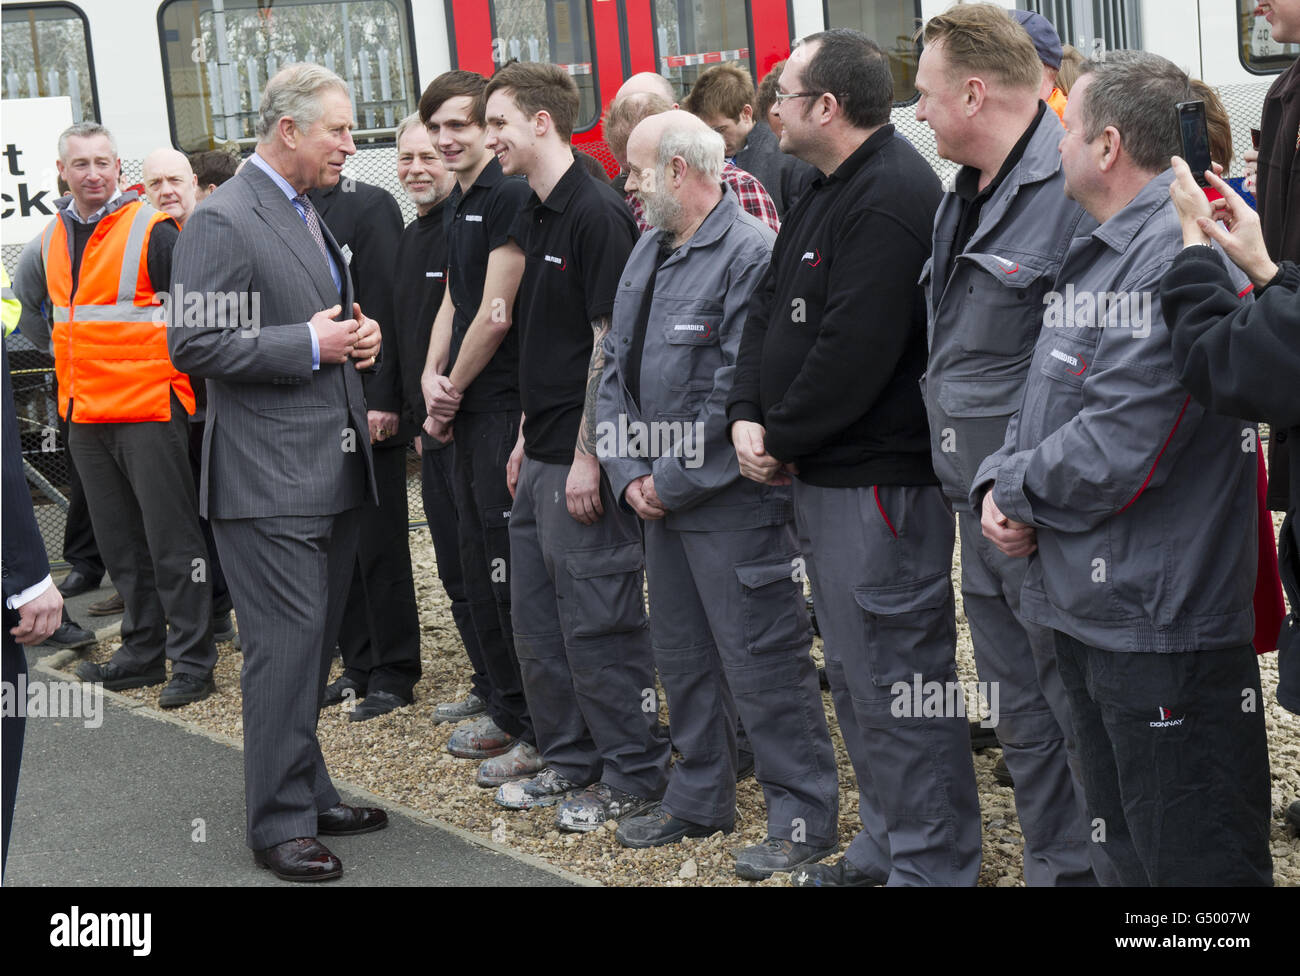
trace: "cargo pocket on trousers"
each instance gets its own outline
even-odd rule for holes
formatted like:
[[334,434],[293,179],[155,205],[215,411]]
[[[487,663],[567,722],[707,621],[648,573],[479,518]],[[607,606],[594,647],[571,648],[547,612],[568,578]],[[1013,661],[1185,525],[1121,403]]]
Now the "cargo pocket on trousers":
[[637,630],[645,625],[646,619],[642,583],[643,578],[644,554],[640,542],[631,542],[611,547],[567,552],[565,558],[570,592],[566,595],[565,608],[569,637],[597,637]]
[[855,587],[855,600],[863,612],[866,654],[873,684],[887,690],[896,682],[911,682],[918,674],[921,680],[936,679],[945,680],[955,675],[955,624],[951,583],[947,572],[925,579],[887,586]]
[[773,652],[810,645],[812,634],[802,593],[794,578],[797,556],[792,554],[778,559],[766,558],[760,561],[735,566],[735,571],[743,592],[744,636],[749,653]]

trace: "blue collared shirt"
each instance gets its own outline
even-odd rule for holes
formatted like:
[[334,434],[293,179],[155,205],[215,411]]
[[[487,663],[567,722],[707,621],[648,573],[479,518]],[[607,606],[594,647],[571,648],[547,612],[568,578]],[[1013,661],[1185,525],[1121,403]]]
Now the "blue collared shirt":
[[93,224],[103,217],[109,206],[122,195],[121,189],[115,189],[113,194],[107,202],[95,211],[87,218],[82,218],[77,208],[75,199],[70,201],[66,209],[72,220],[82,224]]
[[[283,192],[306,224],[306,212],[297,199],[299,195],[288,181],[282,176],[263,158],[255,151],[249,158],[249,163],[264,171]],[[308,322],[309,331],[311,335],[313,369],[319,369],[320,361],[318,340],[314,327]],[[332,279],[341,297],[343,293],[341,274],[332,256],[328,262]]]

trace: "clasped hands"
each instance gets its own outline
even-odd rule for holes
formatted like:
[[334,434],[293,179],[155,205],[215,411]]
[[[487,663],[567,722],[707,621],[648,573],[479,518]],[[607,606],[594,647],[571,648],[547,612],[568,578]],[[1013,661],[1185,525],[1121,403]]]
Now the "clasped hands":
[[379,323],[364,315],[359,304],[353,303],[353,317],[336,321],[334,317],[341,312],[341,304],[318,312],[312,316],[310,323],[316,334],[321,364],[342,364],[352,360],[356,369],[364,370],[374,366],[381,347],[382,338]]

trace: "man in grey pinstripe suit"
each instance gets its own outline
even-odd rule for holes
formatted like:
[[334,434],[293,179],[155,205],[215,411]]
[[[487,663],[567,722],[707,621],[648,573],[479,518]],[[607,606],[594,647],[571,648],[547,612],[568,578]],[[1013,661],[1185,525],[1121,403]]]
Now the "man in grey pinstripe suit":
[[288,66],[269,81],[261,97],[257,151],[239,173],[191,215],[174,255],[168,339],[176,366],[208,382],[208,425],[204,438],[200,507],[212,523],[243,634],[243,699],[247,841],[257,863],[289,881],[325,880],[342,874],[340,861],[315,839],[318,834],[359,834],[387,825],[384,811],[343,806],[325,768],[315,729],[355,556],[359,506],[375,492],[362,383],[357,371],[376,367],[380,329],[353,304],[346,259],[306,198],[307,189],[337,184],[347,156],[353,154],[351,105],[344,81],[319,65]]

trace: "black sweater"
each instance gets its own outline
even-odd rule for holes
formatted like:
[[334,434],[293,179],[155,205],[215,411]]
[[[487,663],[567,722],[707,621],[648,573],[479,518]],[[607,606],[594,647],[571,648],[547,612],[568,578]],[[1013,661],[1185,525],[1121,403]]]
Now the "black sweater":
[[[1219,259],[1210,248],[1193,247],[1179,254],[1161,281],[1160,292],[1163,314],[1172,334],[1172,352],[1180,383],[1206,408],[1223,415],[1268,422],[1274,438],[1287,433],[1289,442],[1300,436],[1300,296],[1300,266],[1284,261],[1277,276],[1257,292],[1253,303],[1241,301]],[[1291,452],[1289,512],[1296,513],[1300,500],[1300,452]]]
[[931,250],[932,222],[943,192],[938,179],[924,159],[887,124],[874,133],[830,177],[818,176],[784,221],[767,275],[751,301],[728,409],[728,421],[747,420],[765,424],[765,448],[777,459],[796,462],[801,480],[823,487],[934,484],[928,426],[918,383],[926,363],[926,313],[918,278]]

